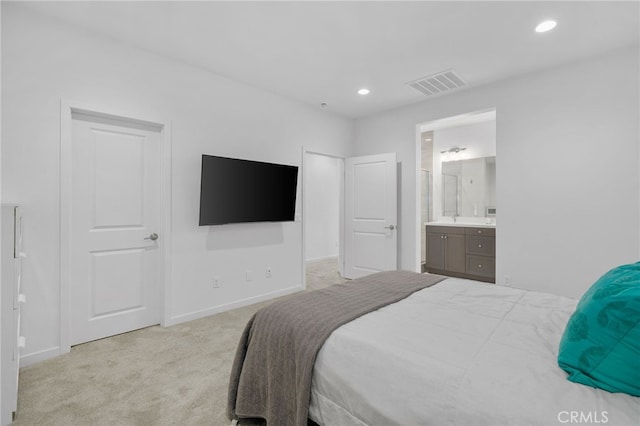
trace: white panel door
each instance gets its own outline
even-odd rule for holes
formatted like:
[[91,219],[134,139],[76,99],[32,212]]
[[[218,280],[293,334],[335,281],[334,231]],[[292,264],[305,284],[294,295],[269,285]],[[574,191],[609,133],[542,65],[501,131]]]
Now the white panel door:
[[73,345],[157,324],[160,322],[161,264],[160,252],[161,236],[157,236],[161,223],[161,140],[159,130],[131,123],[75,114],[72,121],[72,169],[70,259],[70,343]]
[[349,158],[345,162],[345,278],[356,278],[380,271],[397,269],[397,196],[396,153],[383,154]]

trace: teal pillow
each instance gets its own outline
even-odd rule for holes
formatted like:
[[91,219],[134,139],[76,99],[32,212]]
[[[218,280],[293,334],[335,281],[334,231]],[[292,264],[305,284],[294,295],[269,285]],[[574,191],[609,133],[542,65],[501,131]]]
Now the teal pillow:
[[621,392],[640,397],[640,262],[617,267],[608,272],[592,285],[579,302],[565,329],[559,348],[558,365],[569,374],[568,380],[613,392]]

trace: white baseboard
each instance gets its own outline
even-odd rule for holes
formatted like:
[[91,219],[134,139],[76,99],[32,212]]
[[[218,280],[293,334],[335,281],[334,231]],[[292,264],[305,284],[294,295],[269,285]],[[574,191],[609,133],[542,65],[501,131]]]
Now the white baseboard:
[[194,320],[246,306],[283,296],[302,291],[303,290],[302,286],[297,286],[245,299],[230,303],[209,308],[185,314],[178,315],[170,318],[162,325],[166,327]]
[[60,347],[56,346],[56,347],[51,348],[36,352],[28,354],[21,355],[20,360],[20,367],[26,367],[61,355]]
[[[301,286],[297,286],[261,295],[222,305],[172,317],[163,326],[170,326],[194,320],[231,310],[287,295],[298,292],[303,290]],[[20,362],[20,367],[26,367],[58,356],[63,354],[58,346],[33,353],[21,355]]]

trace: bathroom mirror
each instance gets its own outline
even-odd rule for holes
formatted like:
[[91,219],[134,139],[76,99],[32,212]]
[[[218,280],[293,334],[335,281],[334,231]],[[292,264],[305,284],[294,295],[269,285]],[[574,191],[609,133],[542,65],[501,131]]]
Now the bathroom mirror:
[[442,162],[442,168],[442,216],[481,217],[486,217],[488,207],[490,216],[495,215],[495,186],[496,156]]

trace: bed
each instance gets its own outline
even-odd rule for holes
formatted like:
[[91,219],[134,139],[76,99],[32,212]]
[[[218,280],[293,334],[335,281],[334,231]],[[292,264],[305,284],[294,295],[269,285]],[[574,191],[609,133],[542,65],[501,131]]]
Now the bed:
[[[566,325],[578,302],[573,299],[466,280],[395,271],[371,277],[358,280],[329,291],[332,298],[345,300],[340,291],[353,291],[354,284],[365,294],[378,287],[398,286],[404,281],[411,281],[405,296],[356,317],[327,332],[302,331],[299,337],[294,337],[301,322],[324,323],[323,318],[309,319],[306,313],[323,312],[314,302],[302,300],[304,316],[296,313],[289,300],[270,323],[287,323],[281,339],[274,338],[271,328],[265,340],[275,342],[278,351],[290,344],[293,351],[276,356],[266,348],[255,345],[259,331],[252,319],[239,346],[230,383],[229,418],[259,417],[267,419],[267,425],[304,425],[308,418],[321,425],[490,425],[511,424],[534,425],[589,423],[593,424],[640,425],[640,398],[621,393],[614,393],[567,381],[567,374],[558,365],[558,347]],[[296,354],[307,344],[299,342],[316,333],[322,341],[311,349],[305,349],[307,361],[299,361]],[[276,409],[256,410],[252,406],[255,394],[272,404],[279,398]],[[253,375],[244,371],[251,355],[263,363]],[[415,289],[414,281],[423,281],[422,288]],[[249,403],[240,407],[239,400]]]

